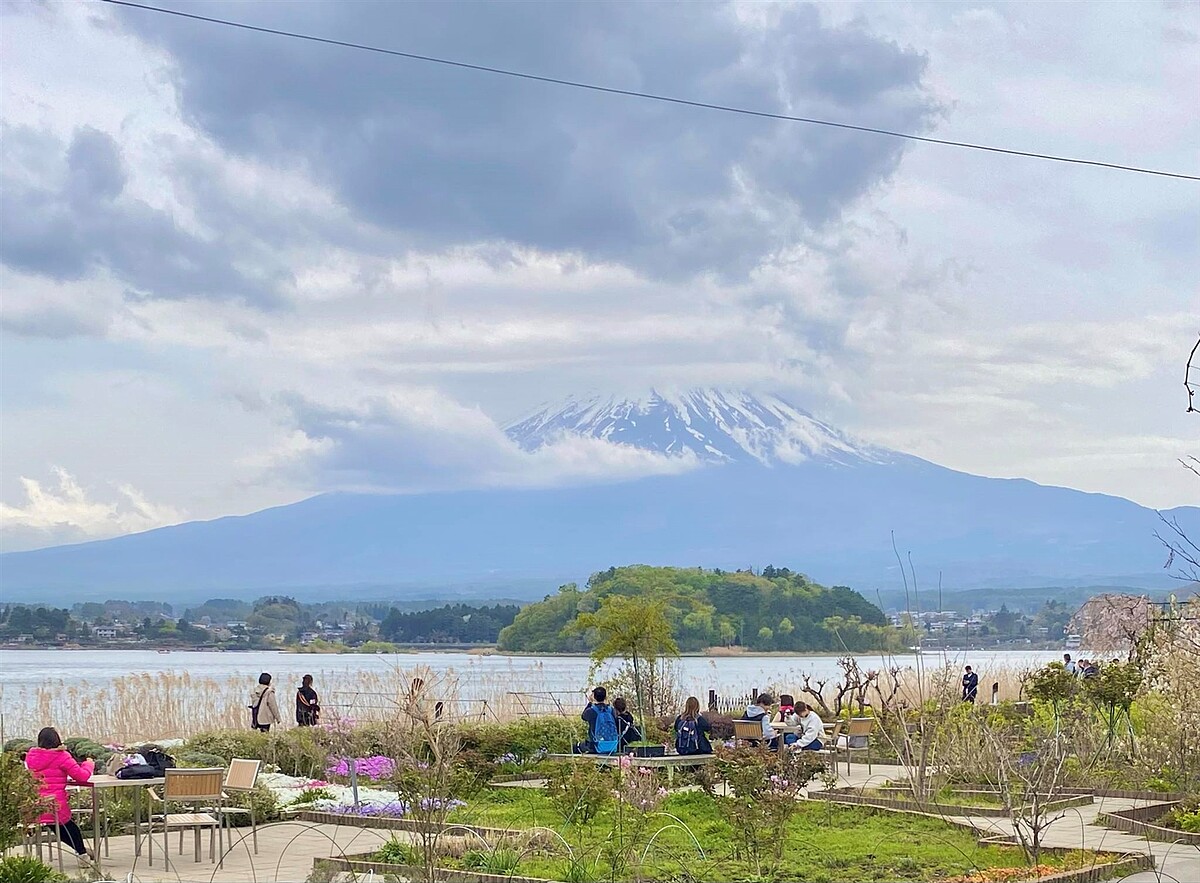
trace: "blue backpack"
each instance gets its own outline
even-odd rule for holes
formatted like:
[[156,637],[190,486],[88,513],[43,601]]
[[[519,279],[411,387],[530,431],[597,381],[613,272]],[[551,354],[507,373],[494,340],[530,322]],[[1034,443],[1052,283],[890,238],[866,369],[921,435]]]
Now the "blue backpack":
[[617,752],[619,745],[619,739],[617,722],[615,714],[610,705],[595,705],[596,716],[593,725],[593,739],[595,743],[597,754],[613,754]]
[[688,719],[681,719],[675,742],[676,750],[679,755],[690,755],[699,753],[700,746],[699,741],[699,733],[697,721]]

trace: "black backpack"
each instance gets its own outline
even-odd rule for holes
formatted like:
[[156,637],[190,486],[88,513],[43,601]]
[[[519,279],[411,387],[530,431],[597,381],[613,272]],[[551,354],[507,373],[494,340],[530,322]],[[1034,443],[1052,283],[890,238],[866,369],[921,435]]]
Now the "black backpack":
[[176,760],[156,746],[145,746],[134,753],[142,755],[146,762],[141,764],[134,764],[123,767],[115,773],[116,778],[123,779],[146,779],[161,778],[165,775],[165,771],[176,767]]

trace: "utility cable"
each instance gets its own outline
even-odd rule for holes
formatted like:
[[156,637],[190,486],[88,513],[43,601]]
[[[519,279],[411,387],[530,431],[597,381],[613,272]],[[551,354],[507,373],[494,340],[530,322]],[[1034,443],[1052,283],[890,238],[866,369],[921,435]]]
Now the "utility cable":
[[777,113],[699,101],[546,76],[385,48],[352,42],[254,25],[124,0],[100,0],[106,3],[264,34],[278,36],[479,72],[614,95],[768,119],[807,124],[897,138],[919,142],[1056,162],[1089,166],[1183,180],[1200,181],[1200,176],[1075,157],[1070,157],[918,135],[874,127]]

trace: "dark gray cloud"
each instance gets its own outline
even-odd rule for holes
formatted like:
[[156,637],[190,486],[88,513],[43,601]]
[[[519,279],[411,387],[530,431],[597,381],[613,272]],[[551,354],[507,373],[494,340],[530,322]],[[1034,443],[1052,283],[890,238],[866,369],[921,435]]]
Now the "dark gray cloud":
[[[197,297],[242,301],[262,305],[276,302],[278,286],[290,278],[277,262],[259,260],[261,249],[242,237],[227,235],[219,217],[212,235],[202,235],[182,228],[170,213],[125,193],[127,172],[120,147],[110,135],[87,126],[77,129],[68,145],[51,135],[27,127],[5,126],[0,173],[4,194],[0,260],[10,268],[60,281],[78,280],[105,268],[127,287],[127,296],[178,299]],[[12,329],[22,333],[34,333],[26,317]],[[59,326],[45,333],[62,334]]]
[[[813,225],[819,225],[892,173],[904,146],[891,139],[587,93],[126,10],[118,13],[126,27],[166,47],[176,60],[185,114],[229,150],[261,159],[302,161],[358,215],[400,232],[414,245],[432,247],[478,240],[503,240],[619,261],[660,273],[740,271]],[[483,3],[205,3],[180,7],[274,27],[567,78],[778,112],[845,120],[916,131],[927,129],[938,109],[922,88],[923,57],[856,26],[829,27],[810,6],[773,9],[773,27],[747,26],[728,4],[487,2]]]

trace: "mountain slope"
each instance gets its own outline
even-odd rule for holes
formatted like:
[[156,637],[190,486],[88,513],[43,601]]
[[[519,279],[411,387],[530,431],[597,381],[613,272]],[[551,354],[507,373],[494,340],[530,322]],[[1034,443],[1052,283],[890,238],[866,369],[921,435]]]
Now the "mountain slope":
[[[396,596],[393,588],[420,585],[425,593],[453,594],[464,585],[524,583],[537,594],[613,565],[636,563],[735,569],[772,563],[799,571],[826,585],[846,584],[866,593],[901,586],[890,533],[902,552],[912,550],[919,584],[933,586],[940,570],[946,588],[1167,583],[1162,547],[1154,537],[1158,514],[1121,498],[959,473],[909,456],[862,446],[800,411],[745,397],[697,398],[581,406],[578,402],[513,425],[513,438],[532,448],[573,427],[611,439],[626,438],[669,454],[680,451],[711,462],[685,473],[589,487],[478,490],[402,496],[327,495],[246,516],[185,524],[105,541],[0,555],[5,600],[51,597],[60,604],[85,594],[163,596],[179,592],[246,593],[283,590],[337,597],[363,597],[363,585]],[[1200,508],[1182,507],[1171,512],[1192,536],[1200,536]]]

